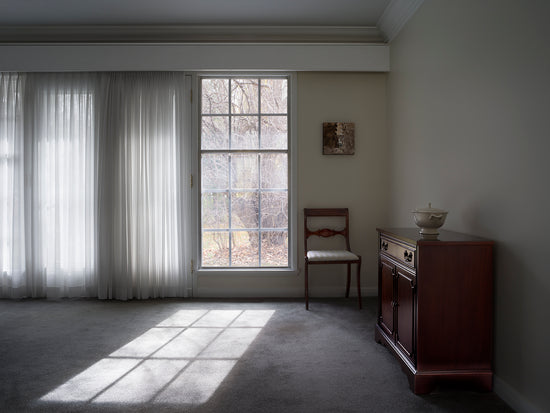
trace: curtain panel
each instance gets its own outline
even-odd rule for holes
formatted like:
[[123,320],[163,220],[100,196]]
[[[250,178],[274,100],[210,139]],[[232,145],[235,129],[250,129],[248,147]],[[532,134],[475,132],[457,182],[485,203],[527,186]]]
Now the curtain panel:
[[1,244],[0,269],[0,293],[2,297],[92,297],[120,299],[187,296],[187,247],[184,243],[186,205],[189,195],[182,184],[182,175],[188,168],[183,155],[183,114],[184,76],[180,73],[97,73],[29,74],[1,73],[0,78],[0,194]]

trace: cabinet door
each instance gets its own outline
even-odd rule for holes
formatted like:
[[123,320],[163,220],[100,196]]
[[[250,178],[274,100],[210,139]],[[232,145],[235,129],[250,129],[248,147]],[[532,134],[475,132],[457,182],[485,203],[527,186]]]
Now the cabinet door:
[[393,264],[381,258],[380,263],[379,272],[380,306],[379,325],[388,335],[393,336],[394,330],[394,280],[395,268]]
[[396,292],[397,310],[396,341],[400,348],[410,359],[414,361],[415,347],[415,312],[416,290],[416,279],[415,275],[407,270],[397,267],[397,274]]

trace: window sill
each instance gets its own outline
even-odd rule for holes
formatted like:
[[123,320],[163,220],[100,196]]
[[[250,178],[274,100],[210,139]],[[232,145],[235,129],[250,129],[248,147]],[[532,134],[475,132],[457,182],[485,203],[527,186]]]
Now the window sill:
[[244,268],[203,268],[194,271],[197,276],[217,276],[240,277],[263,277],[267,276],[271,277],[278,276],[293,277],[298,275],[300,271],[298,269],[284,268],[252,268],[248,269]]

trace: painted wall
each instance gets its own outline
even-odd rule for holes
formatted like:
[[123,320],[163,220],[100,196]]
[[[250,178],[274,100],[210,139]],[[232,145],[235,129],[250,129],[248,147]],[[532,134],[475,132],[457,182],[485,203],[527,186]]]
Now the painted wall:
[[484,236],[496,240],[495,266],[495,316],[494,345],[495,391],[519,411],[547,411],[550,401],[548,386],[550,336],[549,319],[550,271],[547,263],[550,201],[549,179],[550,127],[550,27],[547,21],[550,14],[550,5],[547,1],[483,0],[426,0],[391,45],[391,72],[388,78],[388,115],[391,174],[390,183],[391,226],[411,225],[410,209],[429,203],[450,211],[444,228]]
[[[299,221],[303,226],[303,208],[328,207],[348,207],[350,214],[351,249],[362,256],[362,289],[365,294],[377,295],[377,236],[375,228],[385,223],[387,207],[387,176],[384,172],[387,158],[386,115],[386,74],[362,73],[300,73],[298,95],[298,131],[299,159],[298,163]],[[337,122],[355,122],[355,155],[322,155],[322,123]],[[342,295],[345,289],[344,266],[320,266],[310,270],[310,290],[313,295],[330,296],[336,293]],[[303,251],[303,229],[299,241],[300,251]],[[350,294],[355,292],[352,287]]]
[[[227,275],[198,277],[199,296],[303,296],[303,207],[348,207],[350,211],[351,231],[351,247],[363,257],[362,276],[362,290],[364,295],[377,293],[376,226],[385,224],[387,201],[387,176],[385,163],[387,155],[386,116],[386,73],[299,72],[298,77],[297,109],[298,125],[297,135],[298,143],[298,239],[297,252],[300,275],[231,277]],[[329,121],[355,122],[355,156],[332,156],[322,155],[322,123]],[[310,295],[315,296],[343,296],[345,288],[345,266],[322,266],[311,269]],[[355,295],[356,290],[352,287],[351,294]]]

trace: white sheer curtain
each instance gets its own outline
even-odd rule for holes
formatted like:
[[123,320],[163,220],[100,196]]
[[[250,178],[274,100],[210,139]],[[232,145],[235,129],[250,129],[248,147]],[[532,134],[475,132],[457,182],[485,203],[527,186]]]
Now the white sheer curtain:
[[185,296],[185,249],[183,243],[182,201],[185,195],[181,180],[183,161],[181,154],[184,83],[182,74],[164,73],[116,73],[109,77],[107,101],[103,107],[110,112],[103,115],[113,121],[104,125],[100,147],[102,182],[108,182],[101,194],[100,210],[101,228],[101,261],[104,266],[100,272],[100,285],[99,296],[103,298],[112,297],[121,299],[178,296]]
[[0,297],[8,297],[19,298],[26,295],[25,251],[24,214],[24,167],[23,156],[24,152],[23,111],[24,77],[14,73],[0,73]]
[[118,73],[14,74],[0,73],[0,271],[0,296],[5,297],[63,297],[86,296],[121,299],[178,296],[186,296],[187,247],[184,243],[187,190],[180,180],[187,166],[182,145],[184,76],[176,73]]
[[93,295],[96,288],[96,176],[96,136],[95,95],[97,87],[97,76],[92,74],[41,74],[27,78],[25,117],[27,155],[25,168],[28,175],[26,204],[27,266],[32,296],[64,297]]

